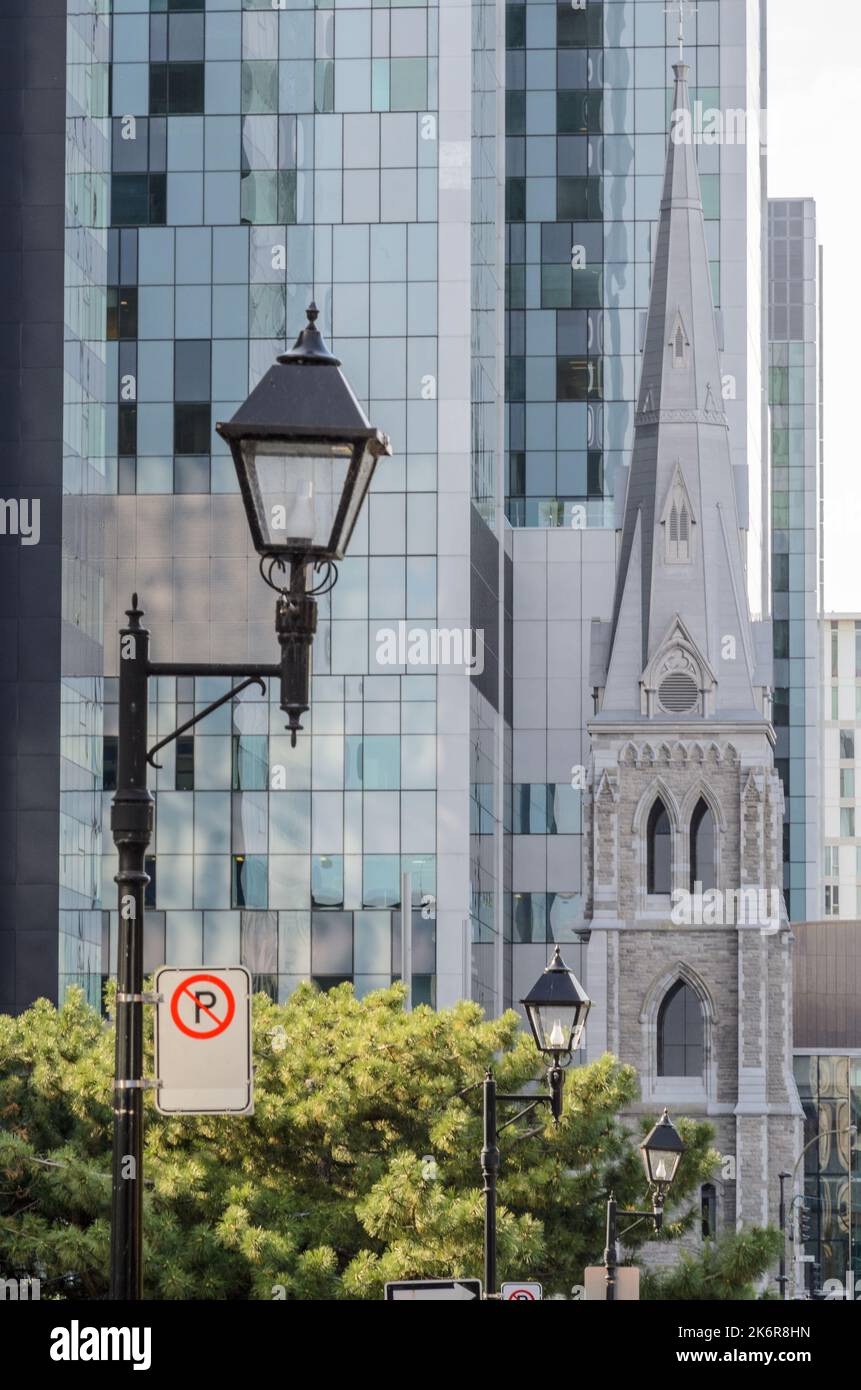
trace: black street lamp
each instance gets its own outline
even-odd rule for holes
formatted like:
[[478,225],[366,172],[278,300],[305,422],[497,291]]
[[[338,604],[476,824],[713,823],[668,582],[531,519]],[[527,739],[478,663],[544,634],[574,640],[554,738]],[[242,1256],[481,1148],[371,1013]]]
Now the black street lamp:
[[[667,1193],[675,1178],[685,1147],[665,1108],[659,1120],[640,1146],[640,1150],[648,1183],[652,1192],[653,1209],[649,1212],[627,1211],[622,1214],[653,1220],[656,1232],[662,1229],[664,1205]],[[606,1234],[604,1261],[606,1272],[606,1301],[616,1301],[617,1239],[617,1202],[612,1192],[607,1201]]]
[[641,1153],[647,1179],[654,1193],[655,1213],[662,1210],[665,1196],[676,1175],[685,1147],[665,1108],[659,1120],[640,1146]]
[[557,944],[552,959],[537,982],[521,1002],[526,1013],[537,1046],[543,1055],[571,1054],[579,1048],[591,1002],[574,975],[565,965]]
[[[336,562],[345,552],[379,456],[392,454],[388,438],[370,425],[316,326],[317,308],[309,306],[308,323],[291,351],[280,356],[230,422],[215,426],[231,447],[251,532],[265,581],[278,591],[275,627],[282,654],[278,664],[162,663],[149,660],[149,639],[136,593],[120,636],[117,790],[112,803],[111,824],[119,860],[117,876],[119,913],[113,1127],[110,1298],[130,1302],[143,1298],[142,1243],[143,1091],[158,1082],[143,1078],[143,1004],[158,1002],[143,992],[145,858],[153,827],[153,800],[147,788],[147,765],[158,767],[156,753],[253,683],[265,691],[264,679],[278,680],[294,747],[302,715],[309,707],[311,645],[316,627],[316,598],[337,582]],[[149,677],[227,676],[240,683],[148,750],[147,710]],[[308,586],[308,570],[325,571],[316,586]],[[285,578],[282,585],[272,578],[277,571]]]
[[[539,979],[521,1003],[527,1015],[536,1043],[547,1067],[548,1093],[535,1096],[498,1094],[492,1069],[488,1066],[483,1083],[483,1143],[481,1159],[485,1205],[484,1238],[484,1282],[486,1299],[497,1297],[497,1181],[500,1162],[498,1139],[502,1131],[543,1104],[549,1104],[554,1121],[558,1126],[563,1106],[564,1069],[570,1065],[581,1040],[591,1002],[574,975],[564,964],[557,945],[552,959]],[[518,1112],[497,1126],[497,1102],[525,1104]]]
[[[329,591],[336,579],[335,562],[343,558],[380,455],[391,455],[390,440],[369,422],[316,325],[318,310],[313,301],[307,310],[308,321],[291,351],[281,354],[230,421],[216,424],[217,432],[229,443],[255,549],[259,553],[261,575],[279,594],[276,610],[276,629],[282,648],[281,708],[288,714],[293,746],[310,700],[310,650],[316,628],[316,595]],[[324,574],[316,587],[307,585],[308,566]]]

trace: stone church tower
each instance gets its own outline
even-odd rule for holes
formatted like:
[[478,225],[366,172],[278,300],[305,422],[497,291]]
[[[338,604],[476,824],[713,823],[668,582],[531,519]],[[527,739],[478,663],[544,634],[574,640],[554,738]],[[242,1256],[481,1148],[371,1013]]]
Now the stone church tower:
[[[727,1162],[703,1196],[704,1214],[715,1231],[777,1219],[777,1173],[792,1166],[801,1146],[802,1113],[792,1073],[792,937],[781,894],[783,793],[773,762],[774,735],[770,719],[771,626],[751,623],[727,422],[701,196],[693,141],[673,138],[669,143],[621,539],[612,620],[592,625],[592,673],[596,696],[586,821],[587,987],[596,1004],[589,1022],[589,1056],[605,1047],[638,1069],[642,1114],[668,1106],[671,1114],[710,1119]],[[674,127],[683,133],[680,112],[690,116],[686,64],[678,62],[675,71]]]

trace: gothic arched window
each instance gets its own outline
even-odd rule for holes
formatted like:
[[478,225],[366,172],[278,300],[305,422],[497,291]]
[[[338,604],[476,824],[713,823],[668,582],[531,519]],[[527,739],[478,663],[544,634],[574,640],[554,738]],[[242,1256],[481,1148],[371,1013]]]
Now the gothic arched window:
[[702,1007],[694,990],[683,980],[678,980],[665,995],[659,1010],[657,1024],[657,1072],[659,1076],[686,1077],[702,1077],[704,1057],[704,1024]]
[[685,341],[684,332],[680,323],[676,330],[674,340],[674,353],[676,362],[680,364],[684,362],[685,354]]
[[662,801],[658,798],[652,806],[647,823],[647,892],[651,895],[669,895],[671,891],[671,828],[668,814]]
[[715,875],[715,822],[713,813],[704,799],[700,798],[693,812],[690,829],[690,893],[698,891],[696,885],[699,884],[702,891],[716,888]]

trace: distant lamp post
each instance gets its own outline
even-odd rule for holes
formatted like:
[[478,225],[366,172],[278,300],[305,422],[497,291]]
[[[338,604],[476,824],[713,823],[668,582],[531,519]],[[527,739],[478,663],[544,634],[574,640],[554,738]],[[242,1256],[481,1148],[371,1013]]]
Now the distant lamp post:
[[[563,962],[557,945],[552,959],[537,982],[521,1002],[529,1021],[536,1044],[545,1061],[548,1075],[548,1093],[535,1095],[498,1094],[493,1071],[488,1067],[483,1084],[483,1144],[481,1159],[485,1205],[484,1241],[484,1290],[486,1299],[497,1297],[497,1240],[496,1217],[497,1180],[500,1163],[498,1138],[501,1131],[532,1112],[541,1104],[548,1104],[557,1126],[562,1115],[563,1101],[564,1069],[571,1064],[574,1052],[579,1048],[591,1002],[574,975]],[[501,1125],[497,1125],[497,1101],[522,1104],[522,1108]]]
[[[653,1220],[657,1232],[663,1225],[663,1213],[666,1196],[675,1178],[685,1147],[665,1108],[659,1120],[639,1147],[646,1175],[652,1194],[652,1212],[627,1211],[621,1214]],[[606,1276],[606,1299],[614,1302],[616,1295],[617,1243],[617,1203],[612,1192],[607,1203],[606,1242],[604,1257]]]
[[[389,439],[369,422],[316,325],[318,310],[313,301],[307,310],[308,321],[291,350],[280,355],[230,421],[217,423],[217,432],[229,443],[253,542],[260,557],[261,576],[279,595],[276,607],[276,630],[282,652],[281,706],[288,717],[293,746],[310,702],[310,654],[317,623],[316,597],[329,591],[337,579],[336,562],[343,558],[380,455],[391,455]],[[316,584],[308,584],[309,568],[322,576]]]
[[658,1215],[662,1212],[665,1195],[675,1178],[684,1150],[684,1143],[671,1121],[666,1107],[660,1119],[640,1146],[646,1176],[654,1195],[654,1211],[658,1230],[662,1221]]

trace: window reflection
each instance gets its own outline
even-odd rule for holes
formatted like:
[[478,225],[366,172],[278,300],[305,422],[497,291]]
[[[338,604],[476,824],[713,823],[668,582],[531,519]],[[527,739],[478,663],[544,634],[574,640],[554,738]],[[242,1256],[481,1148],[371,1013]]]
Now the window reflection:
[[232,862],[232,871],[231,907],[236,908],[266,908],[268,904],[268,868],[267,857],[260,855],[234,855]]
[[343,905],[343,857],[339,855],[313,855],[311,862],[311,898],[313,907],[339,907]]
[[379,908],[397,906],[400,902],[400,861],[398,855],[365,855],[363,863],[363,903],[364,907]]

